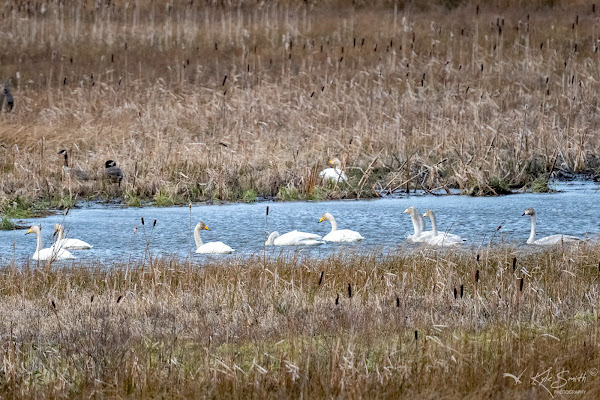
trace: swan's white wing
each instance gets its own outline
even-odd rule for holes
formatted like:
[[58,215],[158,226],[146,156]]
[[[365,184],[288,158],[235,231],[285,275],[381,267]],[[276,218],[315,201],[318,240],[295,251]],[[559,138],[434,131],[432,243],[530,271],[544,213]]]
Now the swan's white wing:
[[323,180],[330,181],[338,181],[347,182],[347,177],[344,171],[340,170],[336,168],[326,168],[319,173],[319,175]]
[[355,242],[364,239],[358,232],[346,229],[337,230],[330,233],[323,237],[323,240],[333,242]]
[[432,246],[449,246],[458,245],[464,243],[464,240],[456,235],[452,235],[455,237],[451,237],[448,235],[443,234],[439,234],[436,236],[432,236],[423,242]]
[[320,240],[308,239],[307,240],[303,240],[299,245],[306,246],[313,246],[325,244],[325,242]]
[[59,260],[74,259],[76,258],[68,251],[64,249],[57,249],[50,247],[51,248],[46,248],[39,251],[40,252],[35,252],[32,258],[38,261],[55,260]]
[[212,242],[206,243],[197,248],[196,253],[201,254],[228,254],[236,251],[229,246],[220,241],[218,242]]
[[540,245],[554,245],[563,243],[570,243],[582,240],[578,237],[556,234],[558,235],[553,235],[542,238],[537,240],[533,242],[533,244]]
[[425,231],[427,232],[422,232],[418,237],[414,234],[407,237],[408,241],[417,243],[426,242],[435,236],[433,235],[433,231]]
[[275,239],[274,244],[277,245],[305,245],[304,241],[313,240],[319,241],[321,239],[321,235],[313,234],[295,230],[282,235]]
[[80,250],[83,249],[91,249],[93,246],[79,239],[75,239],[67,238],[57,242],[52,245],[51,248],[60,249]]

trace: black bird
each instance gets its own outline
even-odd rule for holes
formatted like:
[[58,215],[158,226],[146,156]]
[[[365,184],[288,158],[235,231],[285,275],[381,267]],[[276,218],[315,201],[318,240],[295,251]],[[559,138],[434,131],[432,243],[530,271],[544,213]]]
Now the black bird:
[[120,188],[120,186],[121,182],[123,178],[123,174],[122,170],[118,167],[115,161],[111,160],[107,160],[105,163],[105,169],[104,174],[105,178],[112,181],[113,182],[117,182]]
[[90,180],[90,178],[89,174],[84,171],[80,169],[74,168],[69,167],[68,160],[68,155],[66,150],[64,149],[63,149],[56,153],[64,156],[64,162],[63,171],[67,174],[69,174],[79,180]]

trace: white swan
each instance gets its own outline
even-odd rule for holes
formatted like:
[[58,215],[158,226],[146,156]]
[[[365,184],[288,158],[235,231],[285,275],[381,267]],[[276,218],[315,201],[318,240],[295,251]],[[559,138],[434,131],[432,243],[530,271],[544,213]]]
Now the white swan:
[[535,240],[536,228],[536,213],[534,208],[528,208],[521,216],[530,215],[531,217],[531,232],[526,244],[545,245],[552,245],[580,241],[581,239],[577,237],[573,236],[564,235],[560,234],[548,236],[537,240]]
[[67,249],[74,250],[91,249],[93,246],[84,241],[77,239],[68,238],[64,239],[64,227],[60,224],[55,224],[54,231],[55,235],[58,233],[57,241],[50,247],[57,249]]
[[355,242],[364,239],[358,232],[346,229],[337,230],[337,223],[331,213],[324,213],[318,222],[330,221],[331,225],[331,232],[322,238],[324,241],[335,242]]
[[341,168],[341,163],[338,158],[334,158],[328,162],[335,167],[331,168],[327,168],[321,171],[319,175],[324,181],[341,182],[347,183],[347,176]]
[[43,249],[42,244],[41,227],[36,226],[32,226],[25,234],[34,233],[37,235],[37,246],[32,258],[38,261],[44,261],[48,260],[52,261],[56,260],[75,259],[75,257],[68,251],[64,249],[56,249],[52,247]]
[[281,235],[276,231],[271,233],[265,243],[266,246],[276,245],[279,246],[306,246],[319,245],[324,244],[319,235],[318,235],[295,230]]
[[436,217],[434,211],[429,208],[423,216],[431,218],[432,230],[432,235],[425,241],[429,244],[434,245],[454,245],[463,243],[466,240],[457,235],[449,233],[439,233],[437,229]]
[[228,254],[236,251],[230,247],[222,242],[215,242],[203,243],[200,236],[200,230],[210,230],[203,222],[199,222],[195,227],[194,232],[194,236],[197,249],[196,248],[196,253],[203,254]]
[[414,230],[414,234],[407,237],[407,240],[413,242],[424,242],[433,235],[433,231],[423,232],[424,226],[424,222],[423,217],[413,206],[409,206],[403,213],[410,215]]

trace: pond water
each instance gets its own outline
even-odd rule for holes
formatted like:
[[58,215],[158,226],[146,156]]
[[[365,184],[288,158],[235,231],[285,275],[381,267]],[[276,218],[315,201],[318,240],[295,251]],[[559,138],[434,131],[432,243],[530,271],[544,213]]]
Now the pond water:
[[[118,261],[139,258],[148,246],[152,254],[185,257],[191,256],[199,260],[208,256],[196,255],[192,231],[197,221],[204,221],[211,230],[202,232],[203,242],[222,241],[236,249],[235,255],[262,254],[265,235],[265,208],[269,206],[269,215],[266,230],[284,233],[295,229],[325,236],[330,230],[329,222],[317,223],[322,213],[331,212],[336,219],[340,228],[358,230],[366,239],[356,244],[344,244],[328,243],[320,246],[300,248],[275,246],[266,248],[270,254],[299,251],[304,254],[320,256],[346,249],[354,252],[393,251],[408,245],[405,238],[413,232],[410,217],[402,212],[409,206],[414,206],[422,213],[430,208],[436,211],[439,230],[457,234],[467,239],[465,247],[476,247],[487,242],[495,234],[494,243],[501,241],[524,246],[530,231],[530,217],[521,215],[527,207],[535,207],[537,214],[537,238],[558,233],[594,238],[600,233],[600,187],[592,182],[554,185],[561,192],[548,194],[521,194],[497,197],[442,196],[421,195],[360,201],[295,202],[211,205],[193,205],[191,209],[187,207],[158,208],[154,207],[130,208],[99,206],[95,205],[71,210],[68,215],[52,215],[45,218],[16,221],[23,225],[41,224],[44,247],[50,247],[54,224],[58,222],[65,226],[66,237],[77,238],[88,242],[94,246],[91,250],[71,251],[79,259]],[[24,230],[0,231],[0,264],[31,258],[36,246],[36,235],[24,235]],[[426,230],[432,229],[428,218]],[[145,226],[140,225],[142,216],[145,220]],[[156,227],[152,228],[153,220],[157,220]]]

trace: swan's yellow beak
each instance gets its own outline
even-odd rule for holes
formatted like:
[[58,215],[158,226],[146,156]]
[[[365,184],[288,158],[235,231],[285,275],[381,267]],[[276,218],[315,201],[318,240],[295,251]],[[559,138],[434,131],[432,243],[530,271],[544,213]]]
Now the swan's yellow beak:
[[25,235],[31,233],[32,233],[31,227],[25,234]]
[[319,222],[319,223],[324,221],[324,220],[322,216],[318,222]]
[[408,214],[409,213],[409,209],[406,209],[402,212]]
[[207,227],[209,226],[204,225],[206,226],[204,226],[205,230],[211,230]]
[[333,160],[329,160],[329,162],[327,163],[332,164],[333,162]]

